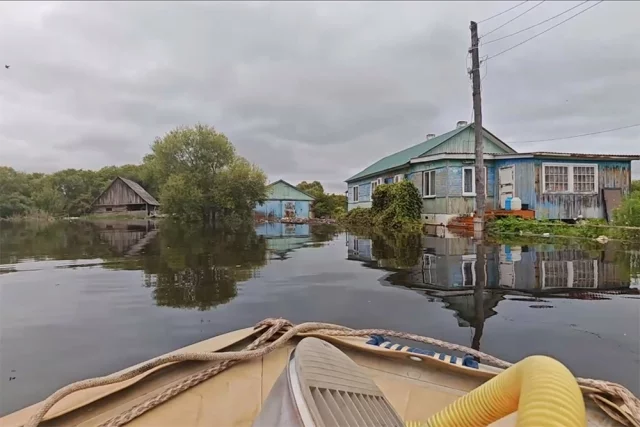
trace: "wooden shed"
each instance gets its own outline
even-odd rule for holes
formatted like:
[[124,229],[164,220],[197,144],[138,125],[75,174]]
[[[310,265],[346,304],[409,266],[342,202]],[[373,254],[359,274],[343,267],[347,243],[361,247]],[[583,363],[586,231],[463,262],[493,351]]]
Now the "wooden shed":
[[124,212],[144,215],[148,215],[156,211],[159,206],[159,202],[137,183],[126,178],[116,177],[110,184],[96,199],[92,205],[91,211],[94,213],[120,213]]

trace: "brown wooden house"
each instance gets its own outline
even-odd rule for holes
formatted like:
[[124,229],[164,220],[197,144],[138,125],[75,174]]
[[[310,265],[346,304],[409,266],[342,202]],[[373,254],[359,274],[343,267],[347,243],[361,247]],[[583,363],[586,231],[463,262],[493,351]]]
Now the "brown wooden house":
[[124,212],[144,215],[148,215],[156,211],[159,206],[159,202],[137,183],[126,178],[116,177],[110,184],[96,199],[92,205],[91,211],[94,213],[120,213]]

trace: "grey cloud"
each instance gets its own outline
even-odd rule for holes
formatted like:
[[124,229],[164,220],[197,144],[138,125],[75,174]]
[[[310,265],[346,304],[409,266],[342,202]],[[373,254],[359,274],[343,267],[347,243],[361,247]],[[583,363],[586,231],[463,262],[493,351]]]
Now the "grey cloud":
[[[263,167],[272,180],[321,180],[330,190],[343,191],[343,180],[378,158],[421,141],[425,134],[449,131],[457,120],[470,120],[471,100],[466,53],[469,43],[468,20],[482,18],[509,7],[509,3],[443,2],[382,3],[346,2],[311,3],[161,2],[91,2],[35,3],[0,3],[0,59],[13,67],[0,73],[0,162],[22,169],[48,171],[65,167],[99,168],[107,163],[139,162],[154,138],[178,125],[205,122],[226,133],[245,157]],[[582,133],[640,122],[640,87],[635,80],[640,64],[640,33],[633,17],[640,15],[639,2],[607,2],[515,50],[489,60],[482,67],[485,126],[506,141],[540,139]],[[536,144],[513,145],[518,149],[638,153],[638,128],[588,138]],[[496,38],[535,23],[578,3],[548,2],[498,32]],[[515,37],[481,46],[481,55],[492,55],[536,33],[537,29]],[[506,20],[496,19],[480,25],[480,34]]]

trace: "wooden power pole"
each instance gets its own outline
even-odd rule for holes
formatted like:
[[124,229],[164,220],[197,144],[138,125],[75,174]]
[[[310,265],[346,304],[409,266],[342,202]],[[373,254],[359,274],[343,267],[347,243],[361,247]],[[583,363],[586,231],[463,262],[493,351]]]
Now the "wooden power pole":
[[476,22],[471,21],[470,25],[471,35],[471,47],[470,51],[472,58],[472,67],[471,71],[472,81],[472,88],[474,116],[475,144],[475,174],[476,212],[474,216],[474,234],[481,234],[484,230],[485,202],[485,191],[483,137],[480,70],[478,29]]

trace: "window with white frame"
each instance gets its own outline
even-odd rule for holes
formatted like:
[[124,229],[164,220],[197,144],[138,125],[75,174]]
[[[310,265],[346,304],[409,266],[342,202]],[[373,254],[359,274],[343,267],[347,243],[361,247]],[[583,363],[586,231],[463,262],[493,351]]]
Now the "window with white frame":
[[393,181],[395,183],[402,181],[404,177],[402,174],[398,174],[394,176]]
[[354,186],[352,192],[353,190],[353,202],[358,202],[359,200],[359,186]]
[[475,286],[475,261],[463,261],[461,265],[463,281],[462,286],[465,287],[471,287]]
[[373,197],[373,194],[375,190],[378,186],[383,184],[383,182],[382,178],[377,178],[376,180],[371,182],[371,197]]
[[428,197],[436,197],[435,183],[435,179],[436,171],[432,170],[423,172],[423,197],[427,198]]
[[[475,166],[463,167],[463,177],[462,181],[463,189],[462,187],[463,196],[476,196],[475,173]],[[485,197],[488,193],[488,171],[486,165],[484,168],[484,179]]]
[[597,165],[581,164],[543,164],[543,187],[545,193],[597,193]]
[[596,192],[596,184],[595,180],[596,174],[596,170],[595,165],[590,165],[588,166],[573,166],[573,191],[579,193],[591,193]]
[[488,171],[486,165],[484,168],[484,182],[485,196],[489,195],[488,194]]
[[475,172],[474,167],[464,167],[462,171],[462,190],[463,196],[475,196]]

